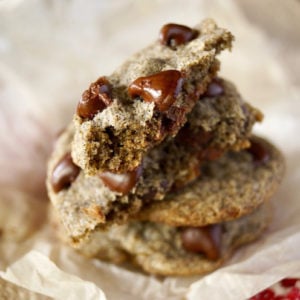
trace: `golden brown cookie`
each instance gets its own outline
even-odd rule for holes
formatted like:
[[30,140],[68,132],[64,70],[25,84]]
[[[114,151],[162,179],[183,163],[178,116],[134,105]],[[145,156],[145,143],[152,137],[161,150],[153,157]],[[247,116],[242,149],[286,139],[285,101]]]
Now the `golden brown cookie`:
[[283,157],[279,150],[269,142],[264,139],[257,137],[252,137],[251,142],[252,144],[250,148],[239,152],[229,152],[222,157],[215,161],[208,162],[202,165],[202,175],[198,180],[186,187],[176,193],[170,194],[161,202],[153,202],[146,207],[144,207],[136,217],[140,220],[165,223],[174,226],[200,226],[233,219],[238,218],[249,213],[258,206],[270,199],[278,187],[283,177],[285,166]]

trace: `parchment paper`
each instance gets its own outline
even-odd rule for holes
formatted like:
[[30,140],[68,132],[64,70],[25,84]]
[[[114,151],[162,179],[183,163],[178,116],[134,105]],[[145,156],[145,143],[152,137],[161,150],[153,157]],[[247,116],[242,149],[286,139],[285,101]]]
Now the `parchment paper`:
[[[263,12],[259,1],[252,1],[251,11],[243,12],[243,1],[158,0],[154,1],[128,0],[124,1],[70,0],[58,1],[50,0],[0,1],[0,211],[0,259],[1,277],[24,288],[57,299],[221,299],[245,299],[287,276],[300,276],[300,155],[299,122],[300,104],[299,75],[296,66],[300,65],[299,56],[299,34],[294,36],[295,27],[287,25],[281,34],[272,31],[272,25],[278,20],[280,24],[289,24],[288,7],[293,6],[292,14],[299,12],[299,1],[272,2],[277,15],[265,20],[269,14]],[[256,132],[267,137],[280,147],[286,156],[287,168],[285,180],[273,200],[274,220],[267,231],[259,241],[241,248],[223,268],[202,278],[198,276],[183,278],[157,278],[95,260],[83,258],[57,240],[46,219],[48,202],[44,185],[46,162],[56,133],[70,121],[76,104],[83,90],[100,75],[108,74],[130,54],[145,46],[156,37],[161,25],[170,22],[182,23],[192,26],[206,17],[214,17],[221,26],[229,28],[236,37],[233,52],[221,55],[222,67],[221,74],[235,82],[245,99],[262,109],[266,116],[264,123],[256,128]],[[263,25],[254,23],[251,16],[267,16],[259,19],[268,25],[266,31]]]

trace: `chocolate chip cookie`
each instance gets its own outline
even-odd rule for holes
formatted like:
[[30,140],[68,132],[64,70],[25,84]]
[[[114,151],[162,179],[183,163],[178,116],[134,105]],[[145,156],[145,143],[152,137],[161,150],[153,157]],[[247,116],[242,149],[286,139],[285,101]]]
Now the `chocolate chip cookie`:
[[[47,184],[51,201],[58,213],[60,218],[64,225],[69,236],[76,244],[84,243],[91,233],[115,223],[125,223],[129,217],[144,220],[163,223],[178,226],[201,226],[234,219],[249,213],[258,206],[269,199],[276,189],[283,175],[284,165],[283,159],[279,151],[269,143],[262,139],[255,137],[251,137],[251,147],[240,152],[229,152],[217,160],[203,163],[201,169],[201,175],[193,182],[175,192],[165,192],[165,199],[156,202],[149,194],[149,190],[154,189],[155,184],[161,185],[163,174],[162,169],[150,171],[157,160],[156,154],[153,161],[149,160],[145,168],[149,173],[145,172],[132,191],[125,196],[113,190],[98,176],[88,176],[80,170],[75,180],[57,194],[53,189],[53,175],[58,167],[54,167],[60,157],[65,157],[65,153],[72,137],[72,130],[68,129],[59,139],[53,159],[50,164]],[[148,189],[144,190],[148,175],[150,176]],[[184,171],[184,164],[176,166],[179,170]],[[174,158],[178,158],[178,152],[173,152]],[[69,167],[70,172],[73,177],[73,167]],[[176,170],[173,165],[170,170]],[[78,167],[71,162],[71,166]]]
[[207,162],[202,165],[201,177],[196,181],[176,193],[168,194],[164,200],[160,202],[152,202],[139,213],[137,217],[141,220],[146,220],[156,222],[161,222],[175,226],[201,226],[207,224],[212,224],[221,220],[229,220],[237,218],[249,213],[258,206],[270,199],[278,187],[283,177],[285,166],[284,159],[280,151],[269,142],[264,139],[253,136],[251,139],[251,144],[250,148],[237,152],[229,152],[222,157],[215,161]]
[[248,138],[254,123],[261,118],[261,113],[243,101],[233,84],[223,79],[219,79],[213,83],[223,90],[217,94],[211,92],[206,94],[195,106],[193,110],[188,116],[188,121],[175,138],[169,138],[159,145],[155,147],[144,156],[142,164],[134,171],[121,174],[117,174],[109,172],[102,172],[95,176],[89,176],[80,169],[73,161],[70,154],[74,131],[73,124],[58,138],[50,163],[47,184],[50,198],[73,237],[79,236],[87,230],[92,230],[95,226],[109,222],[124,222],[131,215],[139,210],[141,206],[153,201],[162,200],[168,192],[178,190],[197,179],[200,175],[200,166],[203,161],[216,159],[229,149],[239,149],[249,144]]
[[176,24],[168,24],[162,27],[158,40],[147,48],[134,55],[111,75],[100,77],[82,94],[73,121],[57,140],[48,165],[47,188],[52,205],[51,219],[62,239],[86,256],[97,257],[114,263],[131,262],[146,272],[161,275],[183,275],[204,274],[217,268],[238,246],[256,239],[270,221],[268,201],[277,189],[284,173],[284,160],[277,148],[264,139],[251,135],[253,125],[263,119],[262,113],[243,100],[232,83],[217,76],[219,62],[215,57],[224,49],[230,49],[233,39],[232,33],[218,27],[213,20],[206,20],[194,28]]
[[74,162],[86,172],[92,174],[108,171],[115,173],[123,173],[132,171],[139,166],[145,153],[168,137],[173,137],[186,121],[186,116],[198,101],[200,96],[206,91],[209,82],[215,77],[219,67],[219,63],[216,59],[216,55],[225,48],[231,49],[233,37],[229,31],[219,28],[213,20],[207,19],[193,29],[172,24],[162,27],[160,34],[160,38],[147,48],[134,55],[110,76],[101,77],[91,85],[83,94],[74,117],[75,133],[72,148],[72,155]]
[[[258,238],[267,226],[270,220],[270,210],[268,205],[264,204],[246,216],[227,222],[220,222],[213,225],[198,227],[173,227],[168,225],[150,222],[131,222],[125,225],[111,227],[108,231],[102,230],[95,231],[83,244],[75,244],[71,240],[67,241],[80,252],[86,256],[98,258],[116,263],[130,262],[139,267],[147,273],[170,276],[183,276],[208,273],[219,267],[233,252],[237,247],[250,242]],[[66,237],[64,231],[60,236]],[[64,230],[61,226],[58,230]]]

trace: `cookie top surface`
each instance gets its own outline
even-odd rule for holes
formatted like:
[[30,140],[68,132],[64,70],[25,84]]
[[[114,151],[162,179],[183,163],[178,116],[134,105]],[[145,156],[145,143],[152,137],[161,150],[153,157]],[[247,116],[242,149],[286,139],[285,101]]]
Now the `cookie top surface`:
[[[144,203],[162,200],[169,191],[178,189],[199,177],[200,165],[204,159],[216,159],[212,155],[220,154],[229,149],[238,149],[247,145],[249,136],[253,125],[260,113],[242,100],[232,83],[222,79],[218,79],[222,85],[223,93],[216,96],[207,95],[197,102],[196,106],[188,116],[188,120],[175,139],[169,139],[153,149],[144,157],[142,165],[135,172],[118,175],[107,172],[92,176],[88,176],[77,167],[71,169],[69,180],[76,174],[74,182],[63,187],[53,183],[53,176],[58,164],[63,158],[70,163],[71,157],[65,157],[71,150],[71,144],[74,134],[74,128],[71,124],[58,139],[49,163],[47,185],[51,201],[59,213],[69,232],[73,236],[81,236],[84,232],[92,230],[97,226],[108,221],[117,222],[123,221],[132,214],[139,210]],[[118,190],[116,184],[121,183]],[[121,184],[127,180],[127,184]],[[60,184],[66,182],[60,180]]]
[[218,252],[217,256],[213,258],[203,251],[191,251],[184,243],[182,235],[186,228],[184,227],[174,227],[162,224],[149,222],[132,222],[128,224],[114,227],[106,231],[99,229],[92,233],[89,238],[83,243],[77,244],[71,243],[71,245],[79,250],[82,254],[118,263],[130,261],[142,268],[145,272],[159,275],[174,276],[183,276],[208,273],[219,267],[232,253],[235,248],[252,241],[259,237],[270,221],[270,209],[268,205],[264,204],[248,215],[238,219],[213,225],[214,229],[218,228],[218,234],[214,233],[214,242]]
[[[211,20],[206,20],[194,29],[200,34],[193,39],[175,48],[162,44],[158,41],[133,56],[110,76],[100,78],[85,91],[74,118],[75,134],[72,149],[72,156],[76,164],[90,174],[94,174],[100,171],[110,171],[116,173],[121,173],[133,170],[140,164],[144,153],[164,140],[167,136],[174,136],[186,121],[186,114],[190,112],[201,94],[203,94],[208,84],[216,74],[219,65],[215,57],[222,49],[231,48],[233,37],[228,31],[220,28]],[[99,108],[93,111],[95,106]]]
[[215,161],[209,162],[202,165],[202,176],[196,181],[176,193],[168,194],[164,201],[158,202],[153,202],[141,210],[137,217],[138,219],[156,222],[160,222],[176,226],[200,226],[233,219],[237,218],[249,213],[258,206],[270,199],[278,187],[284,173],[285,165],[283,157],[277,148],[264,139],[257,137],[251,137],[251,148],[238,152],[229,152],[222,157]]

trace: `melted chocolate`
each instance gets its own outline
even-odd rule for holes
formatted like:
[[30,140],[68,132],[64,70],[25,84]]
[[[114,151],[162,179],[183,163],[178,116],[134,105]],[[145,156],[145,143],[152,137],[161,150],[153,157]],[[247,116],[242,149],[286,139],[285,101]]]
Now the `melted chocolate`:
[[149,102],[154,102],[158,110],[162,112],[167,111],[172,105],[175,101],[177,96],[182,88],[183,79],[180,72],[176,70],[167,70],[145,77],[141,77],[132,82],[128,88],[129,95],[133,98],[137,97],[141,97],[144,101]]
[[216,260],[220,258],[220,248],[222,232],[221,227],[218,223],[214,225],[211,225],[203,227],[187,227],[183,229],[181,235],[182,245],[184,249],[190,252],[198,253],[202,253],[207,256],[208,259],[212,260]]
[[254,163],[259,164],[261,164],[267,162],[269,159],[269,154],[266,148],[259,142],[254,140],[250,140],[251,144],[251,146],[246,150],[252,155]]
[[110,190],[124,194],[128,194],[131,190],[136,184],[138,180],[142,173],[142,169],[143,168],[139,167],[133,171],[121,174],[117,174],[109,172],[104,172],[100,174],[99,175],[99,176],[103,182]]
[[112,103],[111,92],[111,85],[105,77],[100,77],[98,80],[90,85],[89,89],[84,92],[81,99],[78,104],[77,109],[77,115],[83,118],[92,119],[97,113],[102,111],[108,106]]
[[159,38],[160,43],[162,44],[173,48],[174,47],[185,44],[194,39],[199,35],[199,32],[193,29],[183,25],[175,24],[171,23],[163,26],[160,31]]

